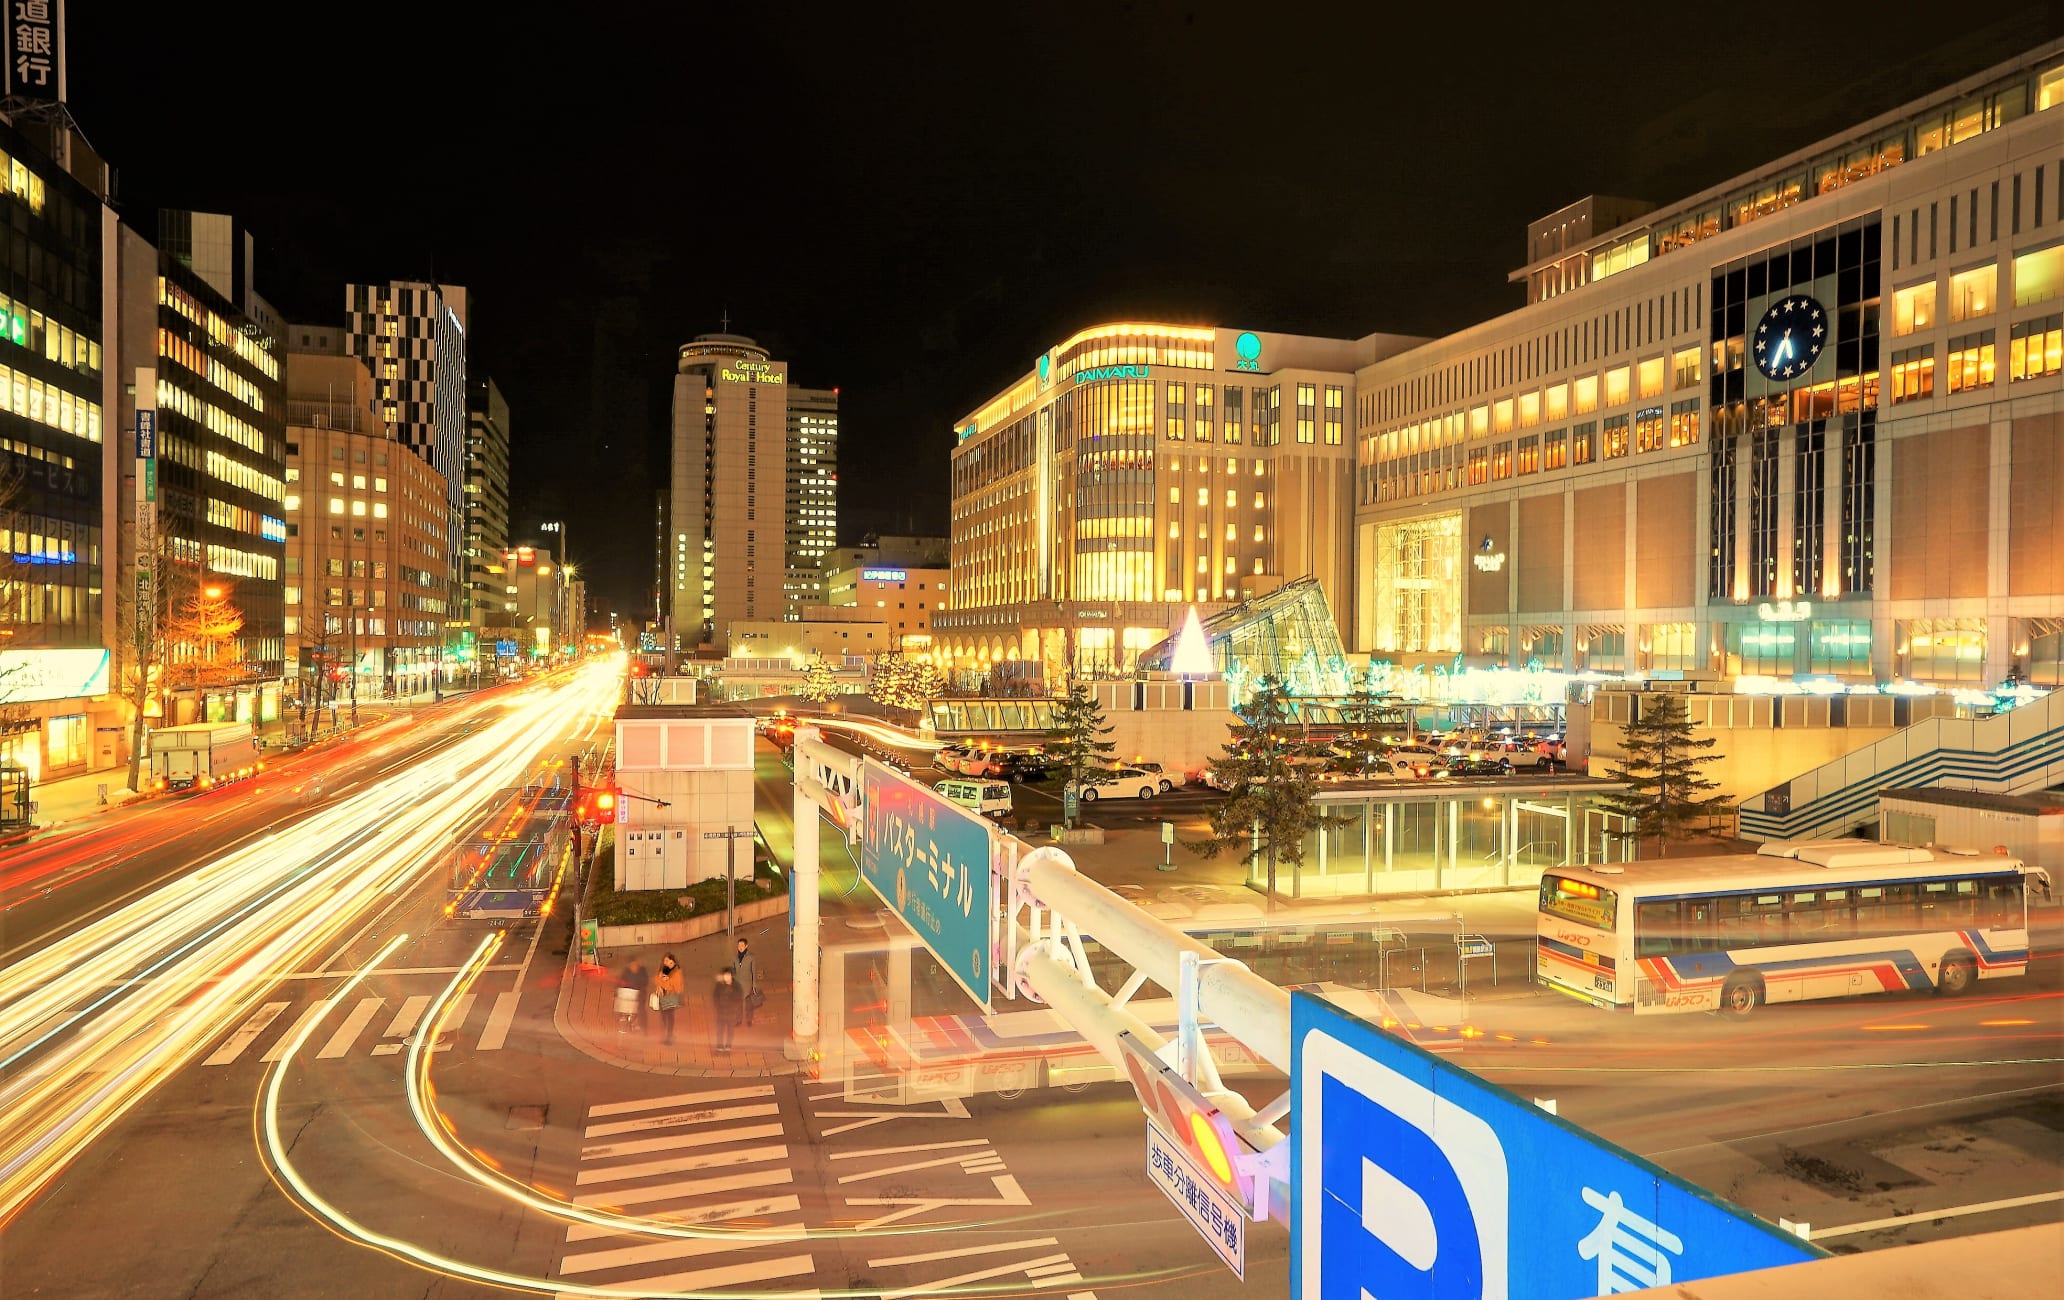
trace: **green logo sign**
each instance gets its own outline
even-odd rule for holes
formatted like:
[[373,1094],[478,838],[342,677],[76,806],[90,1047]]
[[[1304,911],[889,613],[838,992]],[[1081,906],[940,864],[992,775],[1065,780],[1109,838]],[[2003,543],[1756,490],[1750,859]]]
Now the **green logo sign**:
[[1234,370],[1258,372],[1261,349],[1261,342],[1256,334],[1250,331],[1240,333],[1235,342],[1236,362]]

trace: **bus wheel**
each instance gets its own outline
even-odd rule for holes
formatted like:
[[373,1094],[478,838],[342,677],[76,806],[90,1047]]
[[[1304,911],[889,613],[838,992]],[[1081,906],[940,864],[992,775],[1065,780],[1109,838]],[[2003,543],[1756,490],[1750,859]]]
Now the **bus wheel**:
[[1749,977],[1742,977],[1730,981],[1724,986],[1721,997],[1721,1006],[1724,1011],[1738,1018],[1748,1016],[1763,1000],[1763,988],[1759,980]]
[[1946,957],[1941,964],[1938,975],[1937,993],[1947,996],[1957,996],[1969,991],[1976,980],[1976,970],[1974,962],[1968,954],[1957,954]]

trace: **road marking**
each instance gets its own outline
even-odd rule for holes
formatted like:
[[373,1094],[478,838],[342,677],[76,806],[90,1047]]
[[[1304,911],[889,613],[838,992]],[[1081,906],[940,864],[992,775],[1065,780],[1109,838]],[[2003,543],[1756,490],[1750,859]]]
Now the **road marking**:
[[700,1111],[587,1126],[583,1138],[595,1138],[635,1132],[645,1132],[728,1119],[754,1118],[778,1114],[779,1106],[771,1104],[713,1108]]
[[611,1158],[692,1147],[782,1136],[782,1125],[776,1123],[721,1130],[710,1130],[586,1147],[581,1152],[581,1161]]
[[1936,1210],[1917,1210],[1907,1215],[1858,1223],[1831,1228],[1814,1228],[1810,1239],[1816,1241],[1846,1235],[1932,1222],[1936,1220],[2022,1207],[2064,1200],[2064,1191],[2053,1191]]
[[590,1106],[588,1116],[592,1118],[686,1105],[703,1105],[715,1102],[773,1095],[775,1089],[770,1085],[763,1085],[665,1096]]
[[706,1153],[697,1155],[582,1171],[577,1174],[576,1184],[581,1185],[647,1177],[786,1159],[789,1147],[777,1144]]
[[202,1063],[208,1066],[226,1065],[236,1060],[241,1054],[291,1003],[285,1002],[272,1002],[264,1005]]
[[950,1155],[934,1159],[875,1169],[839,1177],[837,1181],[840,1185],[884,1176],[911,1172],[922,1169],[951,1165],[962,1165],[970,1173],[978,1172],[976,1165],[993,1163],[1000,1169],[1003,1163],[988,1152],[959,1155]]
[[352,1043],[383,1005],[384,998],[375,996],[362,999],[340,1025],[317,1054],[319,1059],[329,1059],[342,1056],[348,1051]]
[[[1035,1277],[1032,1283],[1035,1287],[1074,1285],[1081,1283],[1084,1279],[1081,1273],[1070,1266],[1067,1271],[1058,1275],[1047,1275]],[[1028,1274],[1035,1271],[1028,1269]]]
[[793,1173],[786,1168],[711,1178],[687,1180],[659,1186],[588,1194],[575,1197],[574,1204],[581,1206],[600,1206],[618,1208],[653,1201],[788,1184],[793,1182]]
[[902,1300],[906,1297],[942,1293],[967,1284],[1025,1272],[1030,1268],[1048,1264],[1068,1262],[1068,1256],[1064,1253],[933,1281],[904,1289],[881,1292],[881,1300]]
[[259,1059],[264,1062],[275,1062],[283,1056],[289,1043],[306,1027],[318,1021],[326,1015],[334,1000],[325,998],[318,1000],[306,1009],[288,1032],[275,1042],[273,1046]]
[[882,1267],[918,1264],[1006,1251],[1059,1245],[1057,1238],[1047,1237],[1016,1242],[1005,1242],[971,1246],[922,1254],[869,1260],[868,1267]]
[[833,1160],[864,1158],[873,1156],[987,1146],[988,1139],[973,1139],[858,1150],[833,1153],[828,1157]]
[[[750,1202],[735,1202],[695,1209],[646,1214],[641,1217],[658,1222],[692,1225],[714,1223],[737,1219],[763,1220],[771,1216],[800,1212],[800,1202],[797,1196],[781,1196]],[[566,1240],[570,1242],[627,1235],[620,1229],[576,1222],[567,1229]]]
[[392,1038],[404,1037],[413,1029],[431,1000],[430,995],[416,995],[406,998],[384,1031],[383,1037]]
[[[767,1242],[795,1240],[807,1236],[807,1231],[800,1223],[769,1226],[730,1237],[702,1238],[678,1238],[642,1245],[587,1252],[566,1256],[559,1265],[559,1276],[751,1248]],[[650,1280],[642,1280],[642,1285],[651,1286]]]
[[515,1016],[521,991],[499,993],[478,1044],[478,1050],[485,1051],[499,1050],[503,1047]]
[[[778,1259],[752,1262],[720,1268],[648,1278],[596,1288],[606,1293],[641,1297],[664,1293],[695,1292],[806,1274],[814,1271],[814,1260],[808,1254]],[[816,1300],[819,1291],[811,1289],[807,1291],[783,1293],[787,1300]],[[590,1293],[567,1293],[567,1300],[577,1300]]]
[[[439,1041],[430,1045],[429,1050],[436,1051],[448,1050],[456,1039],[457,1034],[471,1010],[477,995],[470,993],[465,993],[452,1000],[441,1015],[437,1026],[419,1026],[418,1034],[427,1028],[437,1028]],[[452,1035],[450,1042],[443,1039],[446,1034]]]
[[1026,1270],[1029,1277],[1037,1278],[1046,1277],[1073,1272],[1074,1266],[1068,1263],[1064,1263],[1031,1268]]

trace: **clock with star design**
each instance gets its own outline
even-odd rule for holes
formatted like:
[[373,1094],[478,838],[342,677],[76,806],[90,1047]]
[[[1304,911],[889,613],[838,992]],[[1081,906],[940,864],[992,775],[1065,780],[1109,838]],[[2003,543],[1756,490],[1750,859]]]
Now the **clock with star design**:
[[1827,343],[1829,321],[1821,303],[1807,295],[1788,295],[1771,303],[1756,327],[1753,348],[1756,366],[1768,379],[1785,380],[1807,375]]

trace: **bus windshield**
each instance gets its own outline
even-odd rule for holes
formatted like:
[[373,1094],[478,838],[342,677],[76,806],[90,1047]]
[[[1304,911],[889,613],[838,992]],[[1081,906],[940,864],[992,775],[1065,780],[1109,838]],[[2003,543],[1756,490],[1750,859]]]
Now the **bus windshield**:
[[1541,878],[1539,911],[1558,918],[1609,931],[1615,928],[1617,912],[1617,893],[1593,884],[1549,874]]

